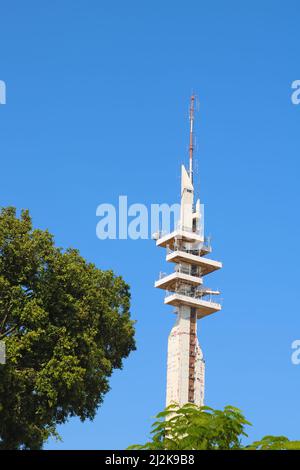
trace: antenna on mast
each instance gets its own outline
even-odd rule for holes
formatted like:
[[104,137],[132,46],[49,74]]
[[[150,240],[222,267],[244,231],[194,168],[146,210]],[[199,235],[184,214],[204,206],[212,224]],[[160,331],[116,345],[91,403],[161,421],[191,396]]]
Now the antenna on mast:
[[189,174],[192,184],[193,182],[193,162],[194,142],[193,132],[194,120],[194,112],[195,96],[196,95],[192,94],[190,102],[189,118],[190,122],[190,132],[189,153]]

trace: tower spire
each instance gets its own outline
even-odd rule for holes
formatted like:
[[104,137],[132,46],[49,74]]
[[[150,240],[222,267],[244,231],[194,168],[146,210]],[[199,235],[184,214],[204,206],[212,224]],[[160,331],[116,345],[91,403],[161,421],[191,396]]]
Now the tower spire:
[[193,162],[194,142],[193,132],[194,120],[194,109],[195,95],[193,94],[191,95],[190,104],[189,114],[190,126],[190,131],[189,152],[189,174],[192,184],[193,182]]

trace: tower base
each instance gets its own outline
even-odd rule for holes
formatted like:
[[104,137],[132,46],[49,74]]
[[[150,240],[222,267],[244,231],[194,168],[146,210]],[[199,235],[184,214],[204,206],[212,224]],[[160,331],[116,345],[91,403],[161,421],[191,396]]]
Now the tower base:
[[166,405],[168,406],[173,403],[179,404],[181,406],[189,402],[194,403],[199,406],[203,406],[204,402],[205,368],[205,364],[202,351],[197,338],[197,323],[195,314],[192,308],[187,306],[180,306],[177,310],[177,316],[175,324],[170,333],[168,341],[167,382],[167,390]]

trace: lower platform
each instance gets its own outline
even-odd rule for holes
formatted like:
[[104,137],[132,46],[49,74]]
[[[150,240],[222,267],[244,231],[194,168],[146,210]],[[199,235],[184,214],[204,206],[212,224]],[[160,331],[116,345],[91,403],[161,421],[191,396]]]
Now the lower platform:
[[199,319],[219,311],[222,309],[221,304],[205,300],[201,298],[197,298],[182,294],[176,293],[171,293],[165,297],[164,303],[167,305],[171,305],[177,307],[184,305],[192,307],[196,309],[197,314],[197,318]]

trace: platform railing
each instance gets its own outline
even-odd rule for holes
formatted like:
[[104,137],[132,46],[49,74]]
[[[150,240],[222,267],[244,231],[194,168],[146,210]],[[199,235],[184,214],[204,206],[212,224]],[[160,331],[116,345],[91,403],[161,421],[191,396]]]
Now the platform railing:
[[[200,235],[200,230],[196,230],[193,228],[183,225],[179,222],[174,226],[173,231],[171,228],[170,231],[164,230],[158,230],[158,232],[156,232],[158,239],[163,237],[168,234],[178,230],[179,231],[191,233],[196,233],[194,234]],[[207,238],[209,237],[204,237]]]
[[195,289],[181,289],[179,288],[173,291],[166,291],[166,293],[165,297],[168,297],[174,294],[176,294],[186,296],[192,298],[196,300],[202,299],[207,302],[212,303],[221,303],[221,300],[218,299],[218,302],[215,301],[215,296],[220,294],[216,294],[208,292],[204,289],[199,288]]
[[[202,275],[201,269],[200,268],[196,269],[192,266],[184,266],[180,264],[176,264],[175,268],[175,272],[178,273],[189,275],[195,277],[201,277]],[[160,280],[174,273],[170,273],[162,272],[162,270],[159,274],[159,280]]]
[[168,246],[167,247],[167,254],[169,254],[180,251],[183,252],[194,255],[199,256],[203,255],[203,251],[205,253],[209,253],[213,250],[211,246],[210,241],[205,239],[203,244],[201,244],[201,247],[197,249],[187,248],[180,244],[174,244],[174,248],[173,249]]

